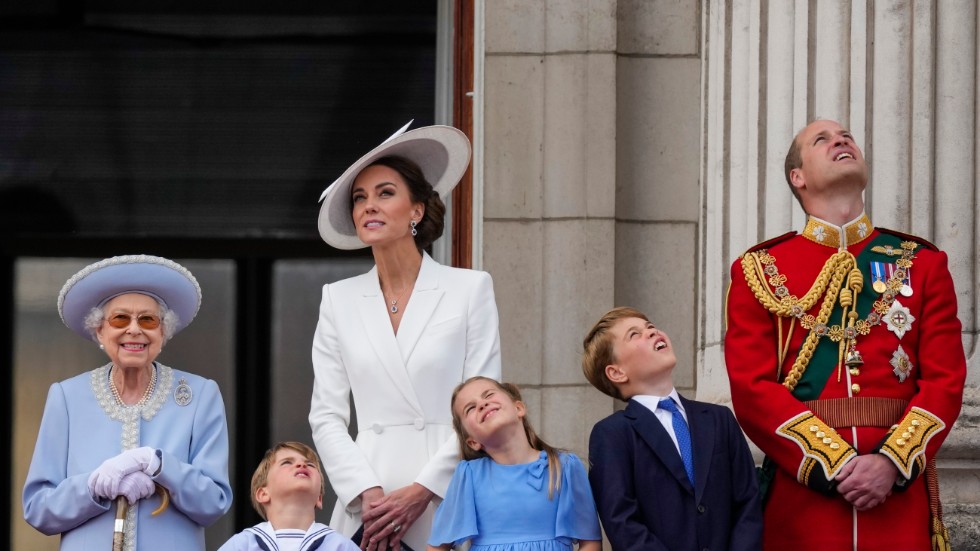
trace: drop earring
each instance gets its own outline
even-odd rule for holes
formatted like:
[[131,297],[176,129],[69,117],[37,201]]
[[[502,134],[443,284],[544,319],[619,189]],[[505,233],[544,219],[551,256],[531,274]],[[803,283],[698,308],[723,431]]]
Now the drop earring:
[[418,232],[416,228],[417,224],[418,223],[414,220],[413,219],[410,223],[412,237],[417,236]]

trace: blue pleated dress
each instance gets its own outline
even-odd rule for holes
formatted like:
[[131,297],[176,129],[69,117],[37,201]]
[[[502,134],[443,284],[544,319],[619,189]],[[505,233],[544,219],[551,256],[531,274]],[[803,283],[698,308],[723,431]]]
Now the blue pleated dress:
[[570,551],[575,540],[601,540],[601,535],[598,517],[586,472],[580,460],[574,454],[560,453],[562,467],[561,486],[552,499],[548,500],[548,455],[542,451],[535,462],[516,465],[501,465],[488,458],[459,462],[445,496],[436,513],[429,541],[434,546],[450,543],[457,545],[467,540],[472,540],[471,551]]

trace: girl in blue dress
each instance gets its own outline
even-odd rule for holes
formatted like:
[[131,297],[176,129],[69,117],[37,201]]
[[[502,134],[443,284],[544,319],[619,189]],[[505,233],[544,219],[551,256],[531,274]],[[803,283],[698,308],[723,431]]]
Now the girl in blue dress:
[[451,404],[454,425],[464,460],[457,466],[444,499],[436,513],[429,541],[429,550],[447,550],[470,539],[473,551],[570,551],[577,540],[580,551],[600,551],[601,535],[596,509],[585,469],[575,454],[558,451],[538,438],[526,417],[526,407],[516,386],[483,377],[473,377],[458,386],[453,393]]

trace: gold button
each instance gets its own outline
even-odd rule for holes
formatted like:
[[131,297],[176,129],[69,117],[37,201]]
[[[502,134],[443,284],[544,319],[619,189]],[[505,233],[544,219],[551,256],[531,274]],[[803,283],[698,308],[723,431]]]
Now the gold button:
[[859,384],[855,383],[851,385],[851,389],[853,393],[858,394],[861,390],[861,388]]
[[835,442],[831,444],[830,443],[830,448],[834,450],[838,450],[840,447],[841,446],[837,443]]
[[859,376],[860,374],[860,369],[856,368],[851,368],[849,371],[851,376]]
[[824,444],[830,444],[834,441],[831,438],[827,437],[822,440]]
[[911,421],[911,425],[916,427],[920,425],[920,421],[916,419],[914,419]]
[[916,432],[915,431],[915,426],[910,426],[907,428],[907,432],[912,433]]
[[902,439],[898,439],[896,442],[897,445],[901,447],[902,446],[904,446],[906,442]]
[[822,431],[819,431],[814,435],[818,438],[823,438],[825,435],[826,434]]
[[904,439],[906,439],[910,438],[911,434],[909,432],[905,432],[900,436]]

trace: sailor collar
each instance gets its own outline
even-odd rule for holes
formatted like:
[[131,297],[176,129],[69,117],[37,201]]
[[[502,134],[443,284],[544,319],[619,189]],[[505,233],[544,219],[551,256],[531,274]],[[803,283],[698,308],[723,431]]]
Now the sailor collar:
[[872,234],[873,227],[869,217],[863,211],[860,216],[842,226],[835,225],[811,215],[808,219],[802,234],[805,238],[818,244],[839,249],[844,249],[865,239]]

